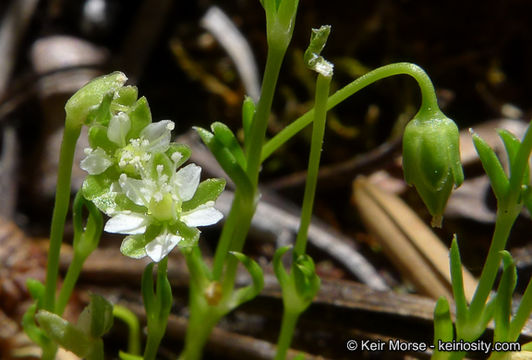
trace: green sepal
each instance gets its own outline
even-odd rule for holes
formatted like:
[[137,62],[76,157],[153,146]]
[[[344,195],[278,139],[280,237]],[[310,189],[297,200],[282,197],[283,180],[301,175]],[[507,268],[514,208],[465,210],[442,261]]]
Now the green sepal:
[[119,351],[119,359],[122,360],[143,360],[143,357],[141,356],[131,354],[121,351]]
[[234,156],[211,132],[199,127],[194,128],[215,157],[223,169],[236,185],[238,187],[247,193],[252,194],[253,190],[249,178],[242,167],[238,163]]
[[186,212],[194,209],[201,205],[206,203],[210,201],[215,201],[225,188],[226,183],[225,179],[217,178],[212,178],[204,181],[200,183],[192,199],[182,203],[182,210]]
[[310,303],[317,293],[321,283],[320,279],[316,274],[314,262],[310,256],[306,254],[303,254],[298,256],[292,264],[292,274],[298,294],[303,301]]
[[272,260],[274,272],[282,288],[289,280],[289,275],[286,271],[282,262],[282,256],[292,248],[291,244],[287,246],[281,247],[277,249]]
[[122,87],[127,80],[127,78],[122,72],[113,72],[113,73],[96,78],[91,81],[75,93],[67,102],[65,106],[66,116],[66,125],[70,127],[81,127],[85,122],[88,112],[97,105],[100,104],[104,96],[109,93],[113,94]]
[[[138,90],[136,86],[128,85],[129,86],[124,86],[117,91],[117,96],[112,103],[120,106],[118,107],[128,108],[134,105],[137,100],[138,94]],[[120,110],[122,109],[117,109]]]
[[516,285],[517,277],[515,264],[509,252],[505,250],[501,251],[503,267],[503,271],[496,297],[496,303],[494,317],[495,322],[494,335],[494,341],[499,342],[508,341],[511,313],[512,295]]
[[152,122],[152,118],[150,109],[148,103],[147,99],[144,97],[142,97],[133,105],[128,114],[131,122],[131,127],[128,133],[127,139],[134,139],[139,137],[142,130],[148,125]]
[[503,199],[509,188],[509,183],[508,178],[500,162],[492,148],[477,134],[473,132],[472,136],[474,145],[476,149],[484,169],[487,175],[490,180],[491,186],[496,197],[499,200]]
[[235,308],[241,304],[250,300],[256,297],[262,290],[264,286],[264,278],[262,268],[253,260],[247,256],[239,252],[231,251],[230,253],[238,259],[244,266],[247,270],[251,276],[252,280],[252,284],[243,288],[238,289],[233,295],[232,307]]
[[249,140],[249,137],[251,133],[251,128],[255,114],[256,108],[255,104],[252,98],[248,96],[245,96],[242,106],[242,123],[244,132],[244,136],[246,147],[247,148]]
[[85,122],[85,124],[90,126],[97,125],[107,126],[112,116],[110,108],[113,101],[114,95],[113,93],[106,93],[103,97],[101,102],[97,108],[89,110]]
[[446,298],[442,296],[437,300],[436,305],[434,311],[434,345],[436,349],[438,346],[438,340],[446,342],[452,341],[454,337],[454,333],[453,324],[451,317],[449,304]]
[[101,337],[109,331],[112,327],[114,318],[112,314],[113,307],[111,303],[101,296],[96,294],[90,294],[91,299],[88,305],[83,310],[79,316],[76,327],[93,338],[97,338]]
[[52,341],[65,349],[70,351],[82,358],[87,357],[94,345],[94,340],[90,338],[90,336],[78,328],[54,313],[49,312],[45,310],[39,310],[35,316],[36,319],[40,327]]
[[156,153],[152,155],[152,161],[150,161],[151,178],[157,179],[159,175],[157,171],[157,167],[162,164],[163,170],[162,174],[167,175],[170,179],[173,174],[173,168],[174,168],[172,160],[164,153]]
[[171,143],[169,146],[168,150],[166,152],[170,159],[174,153],[178,153],[182,155],[181,156],[180,159],[175,162],[174,165],[175,168],[179,168],[182,165],[190,158],[191,154],[191,150],[187,145],[175,143]]
[[110,141],[107,135],[107,127],[103,126],[99,124],[95,124],[89,128],[88,134],[89,144],[91,148],[95,149],[99,147],[106,151],[106,153],[112,156],[118,148],[118,147],[114,142]]
[[240,167],[245,170],[247,165],[245,156],[243,151],[237,139],[229,127],[224,124],[220,122],[216,122],[211,125],[211,129],[216,139],[220,141],[231,153]]
[[122,242],[120,248],[120,252],[124,255],[136,259],[144,258],[147,254],[145,248],[148,242],[144,234],[137,234],[131,235],[126,237]]
[[184,238],[178,244],[179,247],[188,247],[197,245],[199,238],[200,232],[197,228],[193,227],[189,227],[184,223],[180,221],[174,221],[169,227],[170,231],[175,234],[178,234]]
[[457,324],[462,324],[466,320],[468,308],[464,290],[463,279],[462,267],[460,255],[456,235],[454,235],[453,238],[450,251],[450,267],[453,295],[455,302],[456,306],[456,310]]

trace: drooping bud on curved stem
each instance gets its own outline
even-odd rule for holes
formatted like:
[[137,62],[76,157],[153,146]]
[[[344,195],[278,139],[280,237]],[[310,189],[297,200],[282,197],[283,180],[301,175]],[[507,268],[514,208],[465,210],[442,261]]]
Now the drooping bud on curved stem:
[[464,179],[462,167],[460,162],[459,145],[459,133],[456,124],[438,109],[422,107],[416,116],[408,124],[403,135],[403,168],[406,183],[415,187],[433,217],[432,222],[432,227],[440,227],[444,210],[453,187],[457,187],[461,185]]

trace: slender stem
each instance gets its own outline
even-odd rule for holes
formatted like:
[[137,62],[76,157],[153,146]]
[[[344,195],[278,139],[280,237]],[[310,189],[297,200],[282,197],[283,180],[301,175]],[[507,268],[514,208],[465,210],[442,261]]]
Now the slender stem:
[[[144,353],[144,360],[155,360],[161,340],[166,330],[167,318],[161,318],[161,312],[163,312],[163,286],[165,286],[164,281],[167,277],[167,264],[168,258],[166,255],[157,265],[157,273],[156,296],[156,311],[152,314],[147,314],[148,317],[152,316],[152,319],[148,318],[148,332],[145,350]],[[149,290],[153,292],[153,289]]]
[[57,314],[61,316],[63,313],[69,300],[73,290],[81,272],[86,257],[74,252],[73,258],[68,268],[67,273],[59,294],[55,307]]
[[247,162],[247,166],[246,171],[254,188],[258,183],[258,177],[261,161],[261,154],[263,147],[263,143],[266,132],[268,120],[270,115],[273,98],[279,73],[286,49],[277,49],[271,46],[268,52],[260,99],[257,106],[256,113],[251,126],[249,148],[246,148]]
[[43,347],[42,351],[41,360],[55,360],[57,351],[58,350],[58,346],[54,343],[50,341],[50,344],[49,342],[48,346]]
[[304,254],[306,249],[308,229],[311,219],[316,188],[322,147],[325,129],[327,109],[327,100],[329,93],[331,78],[319,74],[317,79],[315,99],[315,108],[311,147],[309,158],[308,173],[306,181],[305,189],[299,228],[294,249],[295,256]]
[[504,249],[512,227],[519,213],[520,208],[516,208],[508,209],[498,209],[494,233],[487,257],[474,295],[470,307],[470,319],[475,322],[479,320],[484,309],[486,301],[493,286],[499,267],[501,257],[500,252]]
[[57,280],[59,269],[59,259],[65,221],[69,205],[71,172],[76,142],[80,134],[81,126],[77,127],[71,127],[67,125],[64,130],[60,153],[55,202],[52,219],[46,277],[45,292],[43,303],[43,308],[48,311],[55,312],[55,296]]
[[283,315],[281,329],[277,344],[277,351],[274,360],[285,360],[286,358],[287,352],[291,344],[295,328],[300,314],[296,312],[289,311],[285,308]]
[[[376,69],[360,77],[330,96],[327,102],[327,110],[331,109],[365,87],[381,79],[402,74],[412,76],[417,82],[420,88],[422,96],[422,102],[421,107],[427,110],[434,109],[438,109],[437,100],[432,82],[423,69],[416,65],[409,63],[397,63],[384,66]],[[313,121],[314,115],[314,110],[313,108],[285,128],[265,144],[262,153],[262,162],[266,159],[277,149],[301,130]]]
[[241,210],[241,202],[243,201],[241,193],[238,189],[235,192],[230,212],[227,217],[216,249],[213,266],[213,280],[220,280],[223,270],[224,263],[234,237],[235,228],[240,224]]
[[113,305],[113,316],[123,321],[127,325],[129,329],[128,344],[128,353],[134,355],[140,355],[140,326],[139,321],[136,315],[124,306],[118,305]]

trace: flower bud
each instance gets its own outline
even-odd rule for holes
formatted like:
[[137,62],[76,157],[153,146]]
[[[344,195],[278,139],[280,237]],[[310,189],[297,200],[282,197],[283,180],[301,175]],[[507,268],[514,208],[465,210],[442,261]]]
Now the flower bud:
[[438,110],[421,109],[414,119],[410,121],[406,127],[403,138],[403,169],[406,182],[410,185],[414,185],[419,194],[433,217],[431,223],[433,227],[441,227],[442,215],[453,187],[459,187],[463,181],[463,170],[460,162],[459,145],[459,132],[455,123]]

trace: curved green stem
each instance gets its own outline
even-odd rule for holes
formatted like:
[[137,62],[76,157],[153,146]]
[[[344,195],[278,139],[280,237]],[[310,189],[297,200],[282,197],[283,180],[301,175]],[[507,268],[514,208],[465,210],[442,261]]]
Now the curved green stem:
[[[416,80],[420,88],[422,96],[422,101],[421,108],[428,110],[438,110],[437,100],[433,85],[430,79],[423,69],[416,65],[409,63],[397,63],[384,66],[376,69],[366,74],[355,80],[329,97],[327,104],[327,110],[331,109],[365,87],[379,80],[389,77],[402,74],[411,76]],[[313,108],[285,128],[265,144],[262,153],[262,162],[266,159],[278,148],[313,121],[314,115],[314,110]]]
[[307,176],[299,228],[294,249],[294,254],[296,257],[305,253],[307,241],[308,228],[310,224],[316,188],[320,161],[325,128],[327,109],[327,100],[329,93],[331,78],[319,74],[317,79],[314,111],[314,119],[311,146]]
[[45,291],[43,303],[43,309],[53,312],[55,312],[55,296],[59,266],[59,259],[65,221],[68,210],[70,197],[70,191],[71,171],[76,143],[81,131],[81,126],[71,127],[66,125],[61,146],[54,208],[53,212],[50,239],[50,245],[49,249],[46,274]]
[[285,360],[289,348],[292,341],[293,336],[298,319],[300,314],[295,312],[289,311],[285,308],[283,315],[281,329],[277,344],[277,350],[274,360]]
[[113,316],[123,321],[127,325],[129,329],[128,344],[128,353],[134,355],[140,355],[140,326],[139,321],[136,315],[126,307],[119,305],[113,305]]

